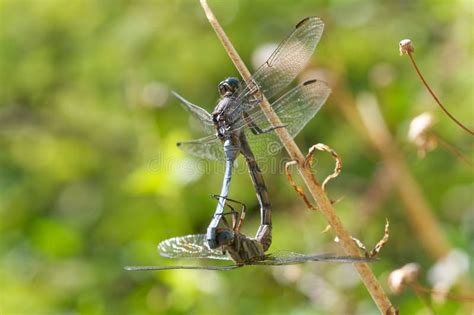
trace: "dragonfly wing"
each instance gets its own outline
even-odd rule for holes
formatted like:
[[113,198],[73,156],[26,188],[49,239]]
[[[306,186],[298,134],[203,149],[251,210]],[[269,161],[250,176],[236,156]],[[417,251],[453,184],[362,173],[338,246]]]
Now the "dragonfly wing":
[[171,238],[161,242],[158,246],[158,250],[161,256],[168,258],[206,258],[224,260],[229,260],[231,259],[220,250],[210,249],[207,243],[205,234],[198,234],[194,235],[189,235]]
[[194,140],[180,142],[176,145],[184,151],[194,156],[202,159],[217,160],[221,161],[225,159],[222,142],[214,135],[209,136]]
[[215,270],[220,271],[236,269],[242,266],[234,265],[227,265],[225,266],[126,266],[124,269],[128,271],[146,271],[169,270],[184,269],[191,270]]
[[[282,123],[288,131],[291,137],[295,137],[316,114],[325,102],[330,94],[331,90],[324,81],[312,80],[304,83],[292,89],[279,98],[272,104],[272,108],[279,117]],[[249,128],[250,121],[257,125],[260,129],[267,129],[271,126],[266,117],[259,106],[257,106],[248,111],[249,118],[241,124],[238,128],[246,128],[246,135],[251,147],[258,159],[276,153],[281,149],[282,145],[274,131],[268,133],[255,135],[250,132]]]
[[372,262],[375,260],[372,258],[363,257],[345,256],[338,256],[334,254],[321,254],[307,255],[298,253],[282,251],[273,254],[269,254],[264,260],[252,262],[251,264],[256,265],[283,265],[300,264],[308,262],[332,262],[343,263]]
[[[321,37],[324,28],[324,24],[318,17],[308,17],[301,21],[296,25],[295,29],[276,49],[268,59],[252,76],[251,81],[258,86],[259,91],[265,95],[265,97],[270,98],[283,90],[303,69],[309,60],[315,49]],[[239,96],[244,100],[250,100],[253,96],[256,87],[250,85],[242,87],[242,91],[239,92]]]
[[176,97],[187,111],[200,123],[202,129],[208,134],[212,134],[215,129],[212,121],[212,117],[209,112],[202,108],[190,102],[172,90],[172,95]]

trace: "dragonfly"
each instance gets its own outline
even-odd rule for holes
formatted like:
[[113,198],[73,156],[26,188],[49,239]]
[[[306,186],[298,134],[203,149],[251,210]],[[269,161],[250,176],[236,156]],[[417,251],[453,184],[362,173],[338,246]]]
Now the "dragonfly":
[[[265,252],[270,246],[272,241],[272,218],[271,205],[262,173],[257,163],[257,157],[268,155],[270,146],[274,154],[282,147],[274,132],[275,128],[286,128],[291,136],[295,137],[322,106],[330,94],[330,89],[324,81],[310,80],[298,85],[282,95],[283,91],[305,67],[319,42],[325,25],[318,17],[308,17],[299,22],[291,34],[283,41],[278,46],[262,66],[257,69],[250,79],[250,84],[241,83],[238,78],[230,77],[219,83],[218,88],[220,100],[211,113],[187,100],[175,92],[171,92],[184,106],[187,111],[198,121],[207,135],[199,139],[181,142],[177,144],[184,151],[200,158],[225,161],[225,172],[216,208],[206,233],[206,239],[209,249],[216,249],[222,245],[218,241],[218,229],[224,213],[225,204],[228,197],[234,162],[240,153],[245,158],[260,207],[261,221],[254,240],[261,243]],[[277,98],[270,104],[282,122],[283,126],[272,126],[259,106],[264,96],[268,99]],[[188,240],[193,244],[198,244],[199,237],[187,237],[181,241]]]
[[[309,255],[287,251],[281,251],[271,254],[265,253],[264,245],[257,239],[245,236],[240,230],[245,216],[245,204],[239,203],[243,205],[242,210],[237,211],[231,206],[226,203],[226,207],[230,207],[231,211],[225,213],[222,217],[225,226],[217,228],[216,233],[216,238],[219,244],[218,248],[214,249],[209,246],[206,234],[198,234],[175,237],[162,241],[158,246],[158,251],[161,256],[167,258],[188,258],[222,260],[233,261],[233,264],[221,265],[192,265],[158,266],[128,266],[124,268],[129,271],[143,271],[164,270],[181,269],[216,270],[220,271],[236,269],[247,265],[268,266],[275,266],[301,264],[308,262],[328,262],[351,263],[371,262],[376,259],[369,257],[341,256],[337,256],[333,254],[317,254]],[[232,226],[226,219],[226,215],[232,215]],[[230,199],[226,201],[237,201]]]
[[169,258],[183,258],[208,259],[234,261],[234,264],[222,265],[195,265],[161,266],[128,266],[124,268],[129,271],[143,271],[185,269],[210,270],[230,270],[242,267],[247,265],[268,266],[276,266],[300,264],[308,262],[327,262],[350,263],[361,263],[374,261],[375,258],[350,256],[337,256],[333,254],[317,254],[309,255],[287,251],[279,251],[273,254],[265,253],[262,244],[255,239],[247,237],[243,234],[234,234],[228,230],[218,230],[217,234],[220,239],[229,239],[233,241],[230,244],[222,246],[222,249],[211,249],[208,244],[206,234],[195,234],[171,238],[161,242],[158,246],[159,253],[162,257]]

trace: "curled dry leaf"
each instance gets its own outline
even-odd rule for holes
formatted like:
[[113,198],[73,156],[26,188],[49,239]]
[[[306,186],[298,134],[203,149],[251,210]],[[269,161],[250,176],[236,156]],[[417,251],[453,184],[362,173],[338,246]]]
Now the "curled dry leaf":
[[378,242],[369,254],[369,257],[375,257],[385,245],[388,242],[389,238],[389,222],[387,218],[384,230],[384,235],[382,239]]
[[295,190],[298,195],[302,198],[304,202],[307,207],[308,208],[312,210],[318,210],[309,200],[304,191],[303,188],[296,184],[293,179],[290,170],[289,171],[290,166],[294,165],[298,162],[294,161],[290,161],[285,164],[285,172],[287,176],[287,178],[290,183]]
[[[363,242],[356,238],[352,236],[351,237],[352,239],[359,248],[364,252],[366,257],[373,258],[376,256],[385,245],[388,241],[389,237],[389,222],[387,218],[386,221],[383,238],[377,243],[373,249],[369,252]],[[338,238],[336,237],[335,241],[338,242]]]
[[312,165],[314,159],[314,155],[316,151],[317,150],[321,151],[328,152],[333,156],[336,162],[334,172],[326,177],[322,184],[322,189],[325,190],[325,187],[328,182],[332,179],[337,177],[340,173],[342,169],[342,160],[337,153],[337,152],[328,146],[322,143],[317,143],[319,144],[314,145],[310,148],[308,153],[305,158],[305,161],[306,165]]
[[[305,167],[311,167],[313,163],[314,157],[316,150],[328,152],[335,158],[336,162],[334,172],[326,177],[321,186],[323,191],[325,191],[326,184],[332,179],[337,177],[340,173],[342,169],[342,161],[337,152],[328,146],[319,142],[318,144],[312,146],[309,151],[305,158],[304,163]],[[309,209],[313,210],[317,210],[317,207],[312,204],[309,200],[304,191],[302,187],[298,186],[294,181],[289,169],[289,167],[297,164],[296,160],[285,163],[285,172],[287,176],[288,180],[293,187],[297,193],[303,200],[305,204]],[[336,200],[330,200],[332,205],[338,202],[343,198],[340,198]]]
[[351,237],[359,248],[364,252],[366,256],[369,256],[369,254],[365,245],[358,239],[352,236]]

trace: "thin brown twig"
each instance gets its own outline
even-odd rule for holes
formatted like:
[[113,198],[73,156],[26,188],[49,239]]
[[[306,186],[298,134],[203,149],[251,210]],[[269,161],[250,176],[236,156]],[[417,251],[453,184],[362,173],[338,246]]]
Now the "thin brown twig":
[[425,287],[417,283],[413,283],[409,285],[411,288],[417,292],[426,293],[434,295],[441,295],[450,300],[473,303],[474,301],[474,295],[458,295],[450,293],[445,291],[441,291],[430,288]]
[[[318,207],[341,241],[342,246],[346,254],[353,256],[359,256],[359,252],[357,247],[352,240],[350,235],[343,225],[340,219],[336,214],[329,199],[314,176],[310,168],[306,167],[303,155],[296,144],[291,137],[286,128],[276,128],[275,131],[286,149],[291,159],[297,162],[298,169],[302,177],[318,206]],[[382,314],[395,314],[396,310],[393,306],[367,263],[356,263],[354,265],[368,291]],[[200,0],[201,5],[209,21],[236,67],[246,83],[252,86],[251,75],[227,37],[208,5],[206,0]],[[265,97],[262,95],[262,101],[260,105],[262,110],[272,126],[282,126],[280,119],[272,109]]]
[[431,300],[427,297],[422,295],[423,292],[421,292],[413,288],[414,292],[417,297],[421,302],[428,310],[430,314],[434,315],[438,315],[437,314],[433,307]]
[[[413,56],[414,49],[411,46],[411,49],[409,49],[401,50],[402,54],[406,54],[408,55],[415,70],[417,74],[422,81],[424,85],[440,107],[448,117],[450,117],[456,124],[467,132],[472,136],[474,136],[474,131],[467,127],[453,116],[445,107],[438,98],[425,79],[417,65]],[[405,43],[411,45],[411,41],[409,43]],[[402,47],[402,45],[403,40],[400,44]]]
[[461,160],[465,163],[472,169],[474,168],[474,165],[460,150],[437,134],[433,132],[433,134],[436,138],[436,140],[455,156]]

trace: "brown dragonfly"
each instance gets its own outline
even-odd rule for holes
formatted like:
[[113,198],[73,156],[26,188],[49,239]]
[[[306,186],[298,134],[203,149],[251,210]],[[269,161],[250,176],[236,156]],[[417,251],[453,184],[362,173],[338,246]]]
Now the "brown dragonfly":
[[[241,233],[240,230],[245,217],[245,205],[239,202],[243,206],[240,212],[234,210],[234,208],[227,203],[229,201],[238,202],[227,198],[226,206],[230,208],[230,212],[224,213],[222,218],[225,226],[216,228],[216,239],[219,246],[215,249],[211,249],[208,244],[206,234],[197,234],[171,238],[161,242],[158,246],[158,252],[162,257],[171,258],[186,258],[224,260],[233,261],[233,264],[223,265],[185,265],[163,266],[131,266],[125,267],[126,270],[133,271],[167,270],[174,269],[226,270],[235,269],[246,265],[275,266],[298,264],[309,262],[332,262],[347,263],[370,262],[375,259],[366,257],[340,256],[332,254],[314,254],[310,255],[287,251],[279,251],[273,254],[265,253],[263,244],[258,240],[254,238],[250,238]],[[226,218],[227,214],[232,216],[232,226]]]

